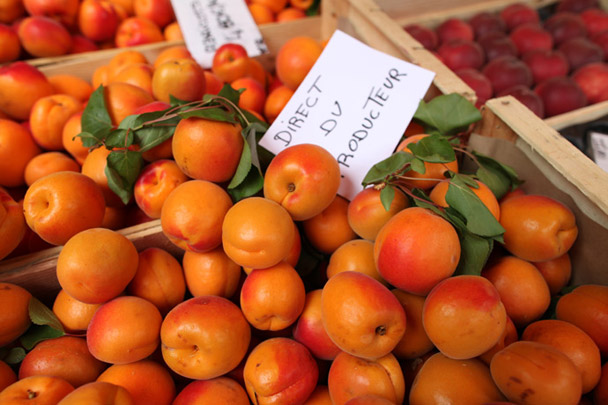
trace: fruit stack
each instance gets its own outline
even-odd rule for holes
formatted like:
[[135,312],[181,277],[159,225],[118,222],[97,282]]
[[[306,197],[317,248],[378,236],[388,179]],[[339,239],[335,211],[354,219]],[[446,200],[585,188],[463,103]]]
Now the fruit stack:
[[540,117],[550,117],[569,112],[607,99],[608,66],[605,62],[608,57],[608,13],[599,8],[599,2],[591,0],[564,0],[539,10],[524,2],[510,4],[492,12],[488,11],[478,12],[467,18],[447,18],[432,29],[415,20],[405,26],[406,30],[428,49],[433,51],[441,60],[477,92],[479,106],[490,98],[511,95],[518,99]]

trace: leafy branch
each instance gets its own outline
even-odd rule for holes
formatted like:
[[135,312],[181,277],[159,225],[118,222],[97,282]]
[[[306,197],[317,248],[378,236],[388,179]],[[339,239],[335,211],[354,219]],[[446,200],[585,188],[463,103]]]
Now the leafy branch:
[[132,115],[125,118],[117,127],[113,125],[105,103],[103,86],[98,87],[92,94],[82,116],[82,132],[78,135],[85,147],[92,148],[104,147],[110,150],[105,171],[110,189],[120,197],[125,205],[131,200],[135,183],[144,164],[142,154],[171,138],[180,120],[195,117],[241,125],[245,144],[237,169],[227,188],[232,197],[237,200],[257,193],[264,185],[259,160],[257,156],[257,141],[266,130],[268,126],[252,114],[237,107],[241,92],[233,89],[226,84],[217,95],[205,95],[202,100],[189,102],[172,97],[170,107],[165,110]]

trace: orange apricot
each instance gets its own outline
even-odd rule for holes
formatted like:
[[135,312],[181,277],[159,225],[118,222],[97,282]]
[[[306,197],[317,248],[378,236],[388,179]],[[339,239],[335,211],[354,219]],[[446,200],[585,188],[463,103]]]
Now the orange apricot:
[[155,59],[153,64],[154,68],[157,68],[163,63],[171,60],[178,59],[188,58],[193,59],[190,53],[185,45],[175,45],[164,49],[159,52]]
[[74,387],[65,380],[59,377],[43,376],[31,376],[17,381],[10,385],[0,392],[0,403],[5,404],[23,404],[34,403],[42,405],[53,405],[57,404],[66,396],[74,390]]
[[[37,68],[27,63],[21,61],[17,61],[7,65],[0,67],[0,110],[7,114],[12,118],[18,120],[25,120],[29,117],[31,108],[38,99],[53,94],[53,87],[44,74]],[[15,95],[20,95],[16,99]]]
[[13,200],[13,199],[7,191],[0,187],[0,260],[6,257],[18,247],[24,238],[28,227],[27,227],[21,204]]
[[79,387],[63,398],[57,405],[77,405],[86,403],[91,404],[95,403],[117,405],[134,405],[135,403],[128,391],[122,387],[114,384],[99,381],[95,381]]
[[0,393],[7,387],[17,381],[17,377],[15,373],[12,368],[8,364],[1,360],[0,361]]
[[138,177],[135,183],[133,192],[135,201],[141,210],[148,216],[155,219],[160,218],[163,205],[169,194],[178,186],[189,179],[179,168],[175,161],[168,159],[161,159],[153,162],[143,168]]
[[70,333],[76,333],[86,331],[92,317],[101,304],[88,304],[77,300],[70,296],[65,290],[61,289],[54,300],[52,310],[59,320],[66,331]]
[[179,58],[169,60],[157,66],[154,70],[152,81],[152,89],[155,99],[169,103],[171,95],[182,100],[193,101],[200,100],[205,93],[205,77],[203,68],[195,61],[191,58]]
[[303,36],[299,36],[291,39],[284,43],[279,50],[276,57],[276,74],[283,84],[289,88],[295,91],[308,73],[322,52],[322,47],[318,41],[311,37]]
[[220,404],[222,403],[236,405],[250,405],[249,399],[245,390],[241,385],[234,380],[224,376],[205,380],[192,381],[182,389],[171,405],[187,405],[199,403],[202,404]]
[[267,6],[263,4],[253,3],[248,5],[248,9],[254,20],[257,25],[267,24],[275,21],[275,15],[273,11]]
[[267,97],[264,103],[263,114],[266,119],[269,123],[273,123],[279,114],[293,95],[294,91],[283,85],[281,85],[269,92]]
[[79,111],[71,116],[65,123],[62,132],[62,140],[63,148],[81,165],[83,164],[85,159],[89,152],[89,149],[82,144],[82,138],[75,136],[82,132],[81,125],[81,119],[83,111]]
[[54,94],[50,96],[43,97],[36,101],[32,107],[29,120],[32,135],[35,141],[43,148],[49,150],[59,150],[63,149],[62,136],[63,127],[68,119],[75,113],[82,109],[82,103],[73,96],[65,94]]
[[72,158],[61,152],[45,152],[33,157],[28,163],[25,169],[25,181],[28,186],[32,185],[37,180],[49,174],[61,171],[65,171],[80,172],[80,165]]
[[109,155],[112,151],[102,146],[90,151],[85,158],[82,164],[81,173],[94,181],[102,193],[104,198],[105,204],[112,206],[123,206],[124,204],[118,195],[110,188],[107,176],[105,172],[107,165],[107,160]]
[[331,254],[326,271],[328,280],[336,274],[343,271],[357,271],[368,275],[386,285],[386,281],[379,274],[376,267],[373,254],[373,242],[367,240],[355,239],[346,242],[340,246]]
[[25,168],[30,160],[41,152],[30,132],[23,126],[14,121],[7,119],[0,119],[0,144],[3,146],[0,149],[0,186],[9,187],[15,187],[25,184]]
[[145,90],[140,87],[128,83],[116,82],[110,82],[104,89],[104,98],[111,120],[114,125],[119,125],[124,118],[134,113],[137,108],[150,103],[154,100],[153,96]]
[[541,262],[533,262],[532,264],[538,269],[548,285],[552,296],[557,295],[561,289],[568,285],[570,281],[572,273],[572,269],[570,257],[568,253],[566,253],[556,258]]
[[0,283],[0,303],[2,308],[6,308],[0,320],[0,347],[4,346],[13,341],[23,334],[31,324],[29,314],[29,303],[32,296],[27,290],[17,285],[10,283]]
[[70,95],[82,103],[86,102],[89,98],[93,90],[92,85],[87,81],[73,74],[56,74],[48,76],[48,81],[53,87],[54,93]]
[[214,295],[220,296],[226,298],[230,298],[234,295],[238,288],[241,274],[241,267],[229,258],[220,246],[210,251],[198,253],[199,252],[186,251],[182,262],[185,279],[188,290],[193,296]]
[[[468,187],[483,203],[493,216],[498,220],[500,219],[500,207],[497,199],[489,187],[477,180],[475,180],[479,188],[476,188],[469,186]],[[450,184],[449,180],[444,180],[434,186],[429,195],[430,200],[443,207],[447,207],[446,195],[449,187],[458,187]]]
[[433,342],[430,340],[424,328],[423,321],[423,310],[425,297],[405,292],[394,288],[392,292],[400,302],[406,314],[406,328],[405,333],[402,338],[392,352],[398,359],[415,359],[431,351],[434,346]]
[[348,223],[347,215],[348,201],[337,194],[333,201],[320,213],[304,221],[303,226],[304,232],[307,238],[316,249],[327,254],[331,254],[338,248],[345,243],[356,238],[356,235]]

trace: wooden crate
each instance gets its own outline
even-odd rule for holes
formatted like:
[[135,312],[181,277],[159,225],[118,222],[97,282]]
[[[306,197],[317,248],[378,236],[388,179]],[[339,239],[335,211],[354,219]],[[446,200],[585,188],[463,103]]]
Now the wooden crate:
[[[505,7],[514,3],[525,3],[537,9],[557,3],[560,0],[461,0],[457,1],[445,0],[410,0],[406,2],[395,0],[353,0],[351,6],[362,10],[375,9],[375,13],[370,13],[370,18],[376,21],[377,26],[385,30],[396,30],[395,26],[390,27],[391,23],[384,18],[383,14],[389,17],[397,27],[401,28],[414,23],[434,28],[449,18],[458,18],[467,20],[479,12],[498,12]],[[608,100],[573,111],[546,118],[545,122],[554,129],[559,130],[578,124],[591,122],[601,117],[608,115]],[[608,2],[603,1],[599,3],[604,9],[608,8]]]

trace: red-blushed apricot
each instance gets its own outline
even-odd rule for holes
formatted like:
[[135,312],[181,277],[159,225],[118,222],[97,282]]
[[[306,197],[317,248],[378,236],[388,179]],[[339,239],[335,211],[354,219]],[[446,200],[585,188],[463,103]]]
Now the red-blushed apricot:
[[102,305],[93,316],[87,330],[87,343],[89,350],[94,357],[107,363],[118,364],[124,364],[144,359],[155,351],[159,343],[159,333],[162,321],[162,317],[155,305],[142,298],[131,296],[123,296],[114,299]]
[[195,61],[191,58],[177,58],[162,63],[155,67],[152,77],[152,89],[154,97],[160,101],[169,102],[171,95],[181,100],[192,101],[200,100],[205,93],[205,77],[203,68]]
[[481,275],[489,280],[497,289],[508,315],[517,327],[522,327],[541,317],[550,305],[550,294],[549,289],[541,274],[531,263],[513,256],[504,256],[482,270]]
[[322,52],[323,48],[319,42],[312,37],[300,36],[289,40],[282,45],[277,54],[275,65],[277,75],[284,85],[295,91],[308,73]]
[[132,397],[127,390],[120,386],[106,382],[96,381],[79,387],[63,398],[57,405],[68,405],[93,404],[97,403],[101,404],[120,405],[134,405],[135,403]]
[[456,359],[469,359],[477,356],[493,347],[503,333],[506,326],[506,312],[498,292],[491,282],[481,276],[467,275],[461,275],[448,278],[438,283],[430,292],[426,298],[423,310],[423,322],[424,328],[429,338],[441,353],[448,357]]
[[[493,216],[498,220],[500,219],[500,208],[499,203],[495,196],[488,186],[477,180],[475,181],[479,188],[476,188],[469,186],[468,187],[483,203]],[[430,200],[443,207],[447,207],[446,195],[449,187],[459,187],[455,185],[450,185],[449,180],[443,180],[433,187],[429,195]]]
[[406,387],[400,365],[395,356],[390,353],[376,360],[368,360],[359,358],[345,352],[340,352],[331,364],[328,376],[328,388],[333,404],[338,405],[346,404],[351,399],[363,395],[374,394],[399,404],[403,403]]
[[452,275],[455,271],[459,261],[461,248],[458,235],[450,223],[428,210],[417,207],[411,207],[403,210],[392,217],[381,229],[376,238],[374,248],[374,255],[379,273],[390,284],[404,291],[421,295],[426,295],[440,281]]
[[249,65],[249,57],[246,50],[242,45],[234,43],[226,43],[217,48],[214,54],[212,62],[212,72],[220,78],[223,82],[228,83],[246,75]]
[[562,255],[570,249],[577,237],[578,231],[574,214],[566,205],[550,197],[538,195],[521,195],[502,202],[500,206],[501,216],[500,222],[505,230],[504,236],[504,247],[514,255],[526,260],[535,262],[550,260]]
[[138,108],[154,101],[153,96],[145,90],[137,86],[128,83],[118,82],[113,82],[104,87],[104,98],[111,120],[114,125],[119,125],[122,120],[133,113]]
[[187,378],[196,379],[209,379],[221,376],[236,367],[246,355],[251,337],[251,329],[239,307],[222,297],[208,295],[189,299],[179,304],[168,313],[163,322],[161,328],[162,355],[165,362],[174,372]]
[[601,373],[601,359],[599,350],[597,346],[589,336],[579,328],[571,323],[554,319],[547,319],[530,323],[522,333],[521,340],[538,342],[547,344],[557,349],[569,357],[582,374],[582,392],[585,393],[589,392],[596,386],[600,379]]
[[96,380],[100,373],[105,369],[106,365],[92,356],[88,350],[86,340],[80,337],[68,336],[63,336],[57,338],[45,340],[39,343],[30,351],[26,355],[19,367],[19,379],[37,375],[43,375],[57,377],[64,379],[74,387],[78,387],[82,385]]
[[0,319],[0,347],[4,346],[18,338],[27,330],[31,323],[29,315],[29,303],[32,296],[26,289],[15,284],[9,283],[0,283],[0,306],[6,309]]
[[17,376],[11,367],[4,361],[0,360],[0,393],[7,387],[17,381]]
[[128,294],[143,298],[155,305],[164,316],[165,314],[176,305],[183,301],[186,289],[186,286],[182,267],[177,259],[168,252],[160,248],[151,247],[139,252],[138,268],[135,275],[127,287]]
[[533,262],[532,264],[538,269],[548,285],[552,296],[557,295],[561,289],[568,285],[570,281],[572,273],[572,267],[570,257],[568,253],[566,253],[556,258],[542,262]]
[[278,203],[286,209],[295,221],[300,221],[311,218],[319,214],[332,203],[335,197],[341,180],[339,167],[335,158],[326,150],[319,146],[311,144],[302,144],[288,147],[277,154],[272,160],[265,173],[264,180],[264,196]]
[[315,389],[308,399],[304,403],[304,405],[333,405],[329,392],[327,385],[316,385]]
[[380,200],[380,190],[371,187],[362,190],[349,202],[347,214],[348,222],[352,229],[362,238],[369,240],[374,241],[378,232],[387,221],[398,212],[409,206],[409,202],[404,194],[400,191],[396,191],[392,203],[387,211]]
[[347,216],[348,200],[336,194],[334,199],[323,211],[309,219],[303,221],[303,231],[311,245],[319,251],[327,254],[331,254],[338,248],[347,242],[356,238],[356,235],[348,223]]
[[321,304],[323,325],[332,341],[342,350],[353,355],[372,360],[384,356],[392,351],[404,335],[406,326],[405,311],[397,299],[388,288],[376,280],[362,273],[348,271],[335,274],[323,287]]
[[232,200],[226,191],[216,184],[203,180],[189,180],[176,187],[166,198],[161,211],[161,226],[164,234],[177,246],[183,249],[198,252],[209,251],[219,246],[222,241],[222,226],[224,219],[232,205]]
[[251,401],[260,404],[294,404],[303,403],[313,391],[317,383],[319,370],[316,362],[306,347],[292,339],[278,337],[264,340],[254,348],[247,358],[243,371],[245,387]]
[[589,335],[597,345],[603,357],[608,356],[608,286],[591,284],[579,286],[569,293],[564,295],[558,300],[556,308],[556,317],[561,320],[569,322],[577,326]]
[[433,349],[434,345],[424,329],[423,320],[423,310],[425,297],[405,292],[394,288],[392,292],[397,298],[404,309],[406,316],[406,328],[405,333],[402,338],[392,352],[398,359],[415,359],[427,353]]
[[386,282],[380,275],[377,270],[373,253],[373,242],[368,240],[360,239],[354,239],[343,244],[339,247],[331,254],[326,271],[328,279],[340,272],[345,271],[357,271],[368,275],[386,285]]
[[0,187],[0,260],[4,258],[16,249],[24,238],[28,228],[26,222],[23,212],[22,205],[15,201],[6,190]]
[[[446,163],[434,163],[424,162],[425,172],[421,173],[413,170],[408,170],[404,175],[409,179],[403,180],[404,184],[411,188],[420,188],[424,190],[430,189],[443,180],[446,179],[445,172],[450,171],[458,173],[459,169],[457,160]],[[429,136],[428,134],[418,134],[405,138],[397,147],[396,151],[401,151],[410,152],[408,144],[417,143],[422,139]]]
[[239,99],[238,106],[243,109],[261,114],[265,105],[266,91],[261,82],[251,77],[242,77],[229,84],[234,90],[242,90]]
[[172,140],[172,148],[175,161],[182,171],[191,178],[216,182],[224,182],[230,180],[234,175],[241,156],[244,142],[240,125],[235,124],[192,117],[180,121],[175,130]]
[[73,391],[74,387],[65,380],[59,377],[43,376],[31,376],[17,381],[10,385],[0,392],[0,403],[5,404],[33,404],[34,399],[36,404],[46,405],[57,404],[67,395]]
[[188,180],[188,177],[182,172],[174,160],[162,159],[153,162],[142,169],[135,183],[133,192],[136,204],[151,218],[160,218],[163,204],[170,193],[178,186]]
[[254,270],[247,276],[241,288],[240,297],[240,307],[249,323],[257,329],[276,331],[284,329],[293,324],[301,314],[304,307],[306,294],[304,284],[296,270],[290,265],[283,261],[271,267]]
[[341,351],[329,337],[323,325],[321,305],[322,289],[317,289],[308,292],[306,295],[304,308],[293,330],[293,336],[295,340],[306,346],[315,357],[324,360],[333,360]]
[[182,262],[186,284],[189,291],[193,296],[214,295],[230,298],[234,295],[238,287],[241,274],[241,267],[228,257],[221,246],[213,250],[200,253],[188,251],[185,252]]
[[512,343],[518,340],[518,332],[514,324],[511,319],[507,315],[507,323],[505,329],[503,333],[496,344],[491,348],[487,351],[481,354],[478,358],[484,362],[485,364],[489,366],[494,355],[499,351],[503,349]]
[[133,399],[135,405],[145,405],[149,404],[164,405],[170,405],[176,395],[176,388],[173,378],[166,367],[154,361],[148,360],[141,360],[132,363],[116,365],[111,366],[101,373],[97,380],[98,381],[110,383],[120,386],[127,390]]
[[495,401],[501,401],[505,399],[493,380],[488,367],[482,362],[476,359],[457,360],[449,358],[440,353],[436,353],[426,360],[418,372],[410,388],[409,405],[421,405],[431,403],[470,404],[483,404]]
[[513,343],[494,355],[490,367],[492,377],[494,381],[508,400],[521,403],[566,404],[577,404],[580,399],[582,391],[582,383],[581,374],[572,361],[564,354],[550,345],[528,341],[519,341]]
[[250,405],[248,396],[244,388],[234,380],[223,376],[211,379],[192,381],[183,388],[172,403],[172,405],[212,404]]
[[[13,119],[20,120],[24,120],[28,119],[31,108],[38,99],[53,94],[53,87],[44,74],[37,68],[23,61],[18,61],[7,65],[0,67],[0,110],[7,114]],[[14,96],[18,94],[18,99]]]
[[133,242],[117,232],[103,228],[93,228],[81,232],[72,237],[64,246],[60,252],[57,261],[57,277],[60,285],[72,297],[82,302],[90,304],[97,304],[106,302],[122,293],[137,272],[138,262],[138,254]]
[[65,290],[61,289],[57,295],[53,304],[52,310],[59,320],[66,331],[70,333],[78,333],[86,330],[91,319],[96,311],[102,304],[88,304],[77,300],[70,296]]
[[272,200],[260,197],[249,197],[238,202],[226,212],[222,228],[222,242],[225,253],[235,262],[244,267],[259,269],[274,266],[285,258],[292,248],[295,229],[291,216],[282,206]]

